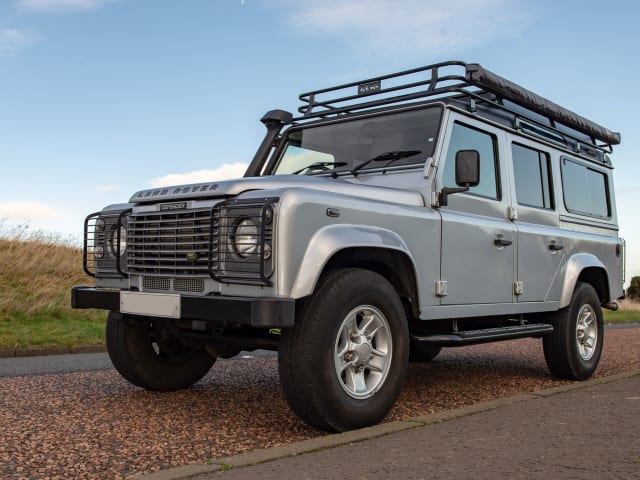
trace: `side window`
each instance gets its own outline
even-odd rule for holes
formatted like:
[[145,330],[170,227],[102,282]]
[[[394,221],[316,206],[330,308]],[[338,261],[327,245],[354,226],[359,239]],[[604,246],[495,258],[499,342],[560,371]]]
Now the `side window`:
[[497,174],[496,142],[494,136],[476,129],[461,124],[456,122],[453,127],[445,164],[443,176],[443,182],[445,187],[456,187],[455,178],[455,156],[457,151],[464,150],[477,150],[480,155],[480,182],[477,186],[470,189],[469,193],[476,195],[495,199],[499,199],[499,192]]
[[548,153],[540,151],[514,143],[512,146],[515,186],[517,199],[518,204],[528,206],[547,209],[553,209],[550,169],[550,162]]
[[563,157],[562,162],[562,181],[564,193],[564,200],[567,210],[573,213],[605,218],[610,216],[609,196],[607,180],[607,176],[602,172],[598,171]]

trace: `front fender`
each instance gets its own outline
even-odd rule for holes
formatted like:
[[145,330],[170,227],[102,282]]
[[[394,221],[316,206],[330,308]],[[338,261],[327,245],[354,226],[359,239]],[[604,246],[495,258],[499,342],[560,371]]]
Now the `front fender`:
[[599,268],[606,272],[606,269],[603,263],[594,255],[586,253],[579,253],[571,256],[567,262],[560,299],[560,308],[567,307],[570,303],[572,295],[579,277],[582,271],[587,268],[594,267]]
[[348,248],[371,247],[388,249],[403,252],[410,260],[415,269],[415,263],[404,240],[396,233],[390,230],[376,227],[359,225],[347,225],[343,224],[325,226],[317,231],[312,237],[308,244],[294,280],[290,294],[291,298],[300,298],[311,294],[314,290],[321,273],[329,260],[339,251]]

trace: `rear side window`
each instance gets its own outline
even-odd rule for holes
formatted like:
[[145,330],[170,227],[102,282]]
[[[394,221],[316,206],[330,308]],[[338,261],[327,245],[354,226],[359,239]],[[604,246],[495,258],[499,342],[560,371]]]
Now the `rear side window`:
[[568,211],[575,213],[597,217],[606,218],[610,216],[610,209],[607,177],[605,173],[588,167],[584,165],[563,157],[562,162],[562,180],[565,205]]
[[512,149],[516,194],[518,204],[528,206],[547,209],[553,209],[552,190],[551,186],[550,165],[549,155],[544,152],[514,143]]

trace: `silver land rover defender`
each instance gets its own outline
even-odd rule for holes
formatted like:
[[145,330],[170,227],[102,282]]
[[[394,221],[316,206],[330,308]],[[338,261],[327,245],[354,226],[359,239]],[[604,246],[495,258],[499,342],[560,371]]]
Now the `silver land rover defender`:
[[374,424],[384,419],[402,388],[408,360],[431,361],[443,348],[526,337],[541,337],[547,365],[554,376],[578,380],[590,378],[598,365],[603,345],[603,308],[615,309],[623,291],[624,242],[618,235],[610,152],[621,136],[475,64],[451,61],[302,94],[298,117],[277,109],[261,118],[268,131],[243,179],[138,191],[126,204],[112,205],[87,217],[85,224],[84,267],[96,284],[72,288],[72,306],[109,310],[105,337],[111,361],[124,378],[143,389],[170,390],[188,387],[204,377],[217,359],[255,348],[278,350],[279,373],[284,394],[293,411],[308,424],[324,430],[341,431]]

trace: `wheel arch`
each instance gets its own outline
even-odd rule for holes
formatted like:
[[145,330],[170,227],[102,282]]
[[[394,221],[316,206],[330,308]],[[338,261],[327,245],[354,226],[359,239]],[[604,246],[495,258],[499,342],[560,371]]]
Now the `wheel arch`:
[[607,272],[603,263],[595,255],[584,253],[580,253],[572,256],[568,261],[560,301],[560,308],[564,308],[570,304],[572,295],[578,281],[591,284],[596,291],[601,302],[606,302],[609,298],[609,284]]
[[292,298],[300,298],[312,294],[321,278],[334,270],[344,268],[361,268],[373,271],[385,277],[397,291],[408,314],[415,316],[419,315],[419,301],[415,263],[404,240],[396,232],[376,227],[353,225],[334,225],[319,230],[310,241],[295,278],[291,293]]

